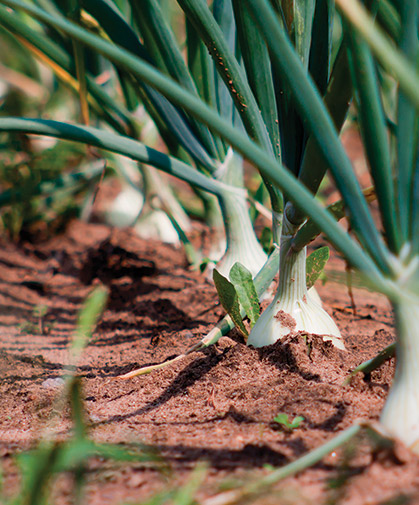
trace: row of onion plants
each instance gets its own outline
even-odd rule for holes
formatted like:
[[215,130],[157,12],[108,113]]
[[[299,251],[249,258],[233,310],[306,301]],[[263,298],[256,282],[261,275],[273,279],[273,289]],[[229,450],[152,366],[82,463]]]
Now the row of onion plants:
[[[368,2],[365,7],[356,0],[336,0],[342,18],[342,35],[333,41],[334,4],[330,1],[215,0],[210,7],[205,0],[178,0],[186,20],[186,63],[174,33],[155,0],[117,2],[98,0],[71,3],[65,8],[51,1],[1,0],[0,23],[34,46],[37,52],[65,55],[57,64],[79,78],[80,96],[91,97],[115,127],[116,131],[35,118],[0,118],[0,130],[42,134],[77,141],[125,155],[168,172],[203,190],[211,192],[219,198],[227,234],[227,249],[219,267],[226,276],[233,262],[241,261],[255,274],[266,259],[257,242],[247,210],[243,178],[243,158],[258,168],[270,196],[274,239],[280,243],[280,282],[274,301],[256,323],[247,341],[255,347],[272,343],[289,332],[289,325],[281,326],[282,312],[294,318],[293,330],[323,335],[339,347],[344,347],[338,328],[305,287],[305,246],[320,229],[354,269],[358,270],[377,291],[386,295],[394,308],[397,332],[397,373],[380,420],[386,429],[412,447],[418,449],[419,429],[418,414],[419,402],[416,354],[419,344],[416,321],[419,315],[418,202],[419,175],[417,170],[419,82],[416,66],[418,50],[418,2]],[[379,209],[380,223],[376,222],[338,135],[353,95]],[[117,130],[122,114],[126,114],[131,92],[145,106],[170,150],[168,156]],[[125,93],[127,106],[117,105],[86,73],[79,51],[83,46],[114,65]],[[351,232],[342,229],[333,213],[323,207],[315,196],[327,170],[331,175],[341,195]],[[394,107],[383,106],[382,73],[392,74],[395,84]],[[46,28],[55,35],[55,43],[46,37]],[[129,125],[133,115],[129,112],[125,119]],[[67,49],[71,40],[73,53]]]

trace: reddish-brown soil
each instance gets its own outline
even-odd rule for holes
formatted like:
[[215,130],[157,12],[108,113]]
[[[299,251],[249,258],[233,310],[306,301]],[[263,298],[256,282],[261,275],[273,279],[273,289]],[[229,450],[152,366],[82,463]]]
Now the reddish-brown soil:
[[[1,397],[0,444],[4,476],[4,490],[10,497],[20,486],[13,455],[34,446],[44,433],[68,358],[68,346],[82,301],[95,285],[102,283],[110,288],[109,303],[79,364],[85,403],[90,422],[90,435],[94,440],[119,443],[142,442],[156,446],[172,471],[164,474],[146,465],[91,461],[85,498],[89,504],[141,503],[146,497],[169,486],[184,483],[198,462],[207,461],[209,471],[197,498],[200,502],[216,494],[226,478],[247,481],[269,473],[269,467],[285,465],[338,434],[357,420],[377,421],[392,379],[394,359],[367,377],[358,376],[348,385],[342,385],[350,370],[394,341],[391,309],[385,298],[365,290],[354,289],[357,312],[354,316],[346,286],[330,281],[317,287],[327,311],[334,317],[343,334],[347,352],[338,351],[314,336],[310,340],[311,354],[301,336],[261,350],[246,347],[235,331],[205,352],[193,353],[174,365],[145,376],[122,380],[116,377],[140,366],[158,363],[186,350],[208,332],[223,314],[213,287],[199,273],[188,270],[183,252],[168,246],[140,240],[130,230],[116,231],[102,225],[73,222],[64,236],[59,236],[46,243],[15,246],[4,242],[0,250],[0,393]],[[276,485],[279,496],[259,498],[258,503],[378,504],[391,503],[419,503],[419,460],[398,446],[393,450],[384,450],[365,436],[356,439],[347,449],[335,451],[314,467]],[[304,416],[304,422],[294,431],[287,431],[272,420],[279,413]],[[57,480],[53,503],[68,503],[70,481]],[[55,429],[59,438],[67,437],[71,425],[65,412]],[[343,263],[334,255],[326,269],[344,271]],[[47,314],[40,319],[34,312],[34,306],[47,305]]]

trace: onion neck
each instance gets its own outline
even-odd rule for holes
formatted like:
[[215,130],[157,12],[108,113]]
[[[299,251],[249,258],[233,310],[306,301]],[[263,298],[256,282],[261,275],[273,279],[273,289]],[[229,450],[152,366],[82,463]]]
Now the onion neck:
[[306,247],[296,253],[290,249],[290,244],[296,230],[294,226],[284,216],[280,248],[280,272],[278,288],[275,300],[281,299],[300,300],[307,296],[306,277]]
[[230,247],[239,247],[244,248],[249,247],[249,240],[252,242],[257,241],[249,214],[246,198],[240,195],[226,193],[220,200],[220,204],[225,226],[227,245],[227,249]]
[[216,266],[217,270],[223,275],[228,277],[230,269],[236,262],[240,262],[255,276],[265,263],[267,257],[255,234],[248,210],[247,202],[244,195],[229,193],[225,193],[219,200],[222,213],[224,218],[226,237],[226,252]]
[[238,191],[224,191],[219,197],[219,201],[224,222],[226,237],[226,250],[223,256],[216,266],[217,270],[223,275],[228,277],[231,268],[235,262],[240,262],[251,272],[253,276],[257,274],[264,264],[267,257],[255,234],[248,210],[247,199],[247,192],[243,187],[243,161],[241,157],[233,152],[230,147],[223,163],[219,167],[215,175],[218,180],[229,184],[236,187]]

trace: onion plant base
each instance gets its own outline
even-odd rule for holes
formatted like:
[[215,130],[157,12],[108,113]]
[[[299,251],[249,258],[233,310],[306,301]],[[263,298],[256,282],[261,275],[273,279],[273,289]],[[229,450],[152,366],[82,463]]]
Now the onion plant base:
[[134,227],[135,230],[138,236],[146,240],[159,240],[167,244],[171,244],[177,247],[180,243],[178,234],[166,213],[160,209],[148,209],[148,212],[143,212]]
[[329,340],[338,348],[343,350],[345,347],[339,330],[333,320],[309,292],[306,285],[306,248],[294,253],[289,246],[292,236],[292,226],[284,217],[283,234],[281,240],[280,271],[279,285],[275,298],[257,321],[250,334],[247,343],[255,347],[261,347],[272,344],[281,339],[298,332],[323,336],[324,340]]
[[298,333],[309,334],[314,334],[322,336],[324,341],[331,341],[335,347],[344,350],[345,348],[340,332],[333,320],[321,306],[311,299],[308,294],[304,300],[297,300],[291,303],[285,303],[281,300],[275,299],[259,318],[252,330],[246,343],[255,347],[261,347],[273,344],[278,341]]
[[404,301],[394,305],[394,310],[398,335],[396,350],[397,355],[395,377],[380,418],[380,421],[387,433],[399,439],[416,453],[419,454],[419,368],[418,364],[419,346],[418,322],[419,318],[419,306],[417,302]]

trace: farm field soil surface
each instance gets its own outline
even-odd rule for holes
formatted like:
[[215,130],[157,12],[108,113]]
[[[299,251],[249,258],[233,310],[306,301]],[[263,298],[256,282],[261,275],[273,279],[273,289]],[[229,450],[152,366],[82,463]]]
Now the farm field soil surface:
[[[308,337],[311,353],[301,335],[277,344],[260,350],[248,348],[235,330],[206,351],[193,353],[175,364],[145,376],[124,380],[117,377],[141,366],[159,363],[182,352],[201,339],[223,315],[214,289],[200,273],[187,270],[184,254],[173,247],[139,239],[129,230],[114,230],[105,226],[74,221],[65,234],[39,244],[24,243],[18,246],[3,242],[0,249],[0,398],[0,449],[3,471],[3,489],[12,496],[20,485],[13,455],[35,446],[50,418],[68,359],[68,347],[81,304],[94,285],[102,283],[110,289],[109,302],[77,369],[82,379],[84,401],[89,418],[90,436],[97,441],[119,443],[141,442],[156,447],[170,469],[165,474],[146,465],[93,460],[88,465],[86,504],[140,503],[159,490],[185,483],[197,462],[208,462],[207,476],[197,498],[200,503],[217,493],[226,479],[248,482],[288,463],[335,436],[358,419],[377,422],[394,373],[394,359],[387,362],[369,376],[357,375],[349,385],[342,385],[351,369],[373,356],[394,340],[392,312],[386,299],[364,289],[354,289],[355,315],[345,285],[331,281],[317,286],[327,311],[334,317],[344,337],[346,352],[336,350],[317,336]],[[317,465],[274,486],[275,495],[258,497],[257,503],[377,504],[419,503],[419,460],[398,444],[385,448],[364,435],[327,456]],[[70,481],[65,475],[54,484],[52,504],[68,504]],[[298,428],[288,431],[273,420],[278,413],[305,417]],[[71,428],[67,409],[54,428],[59,440],[68,436]],[[344,272],[344,264],[335,254],[328,263],[327,272]],[[38,316],[34,307],[46,306],[46,315]]]

